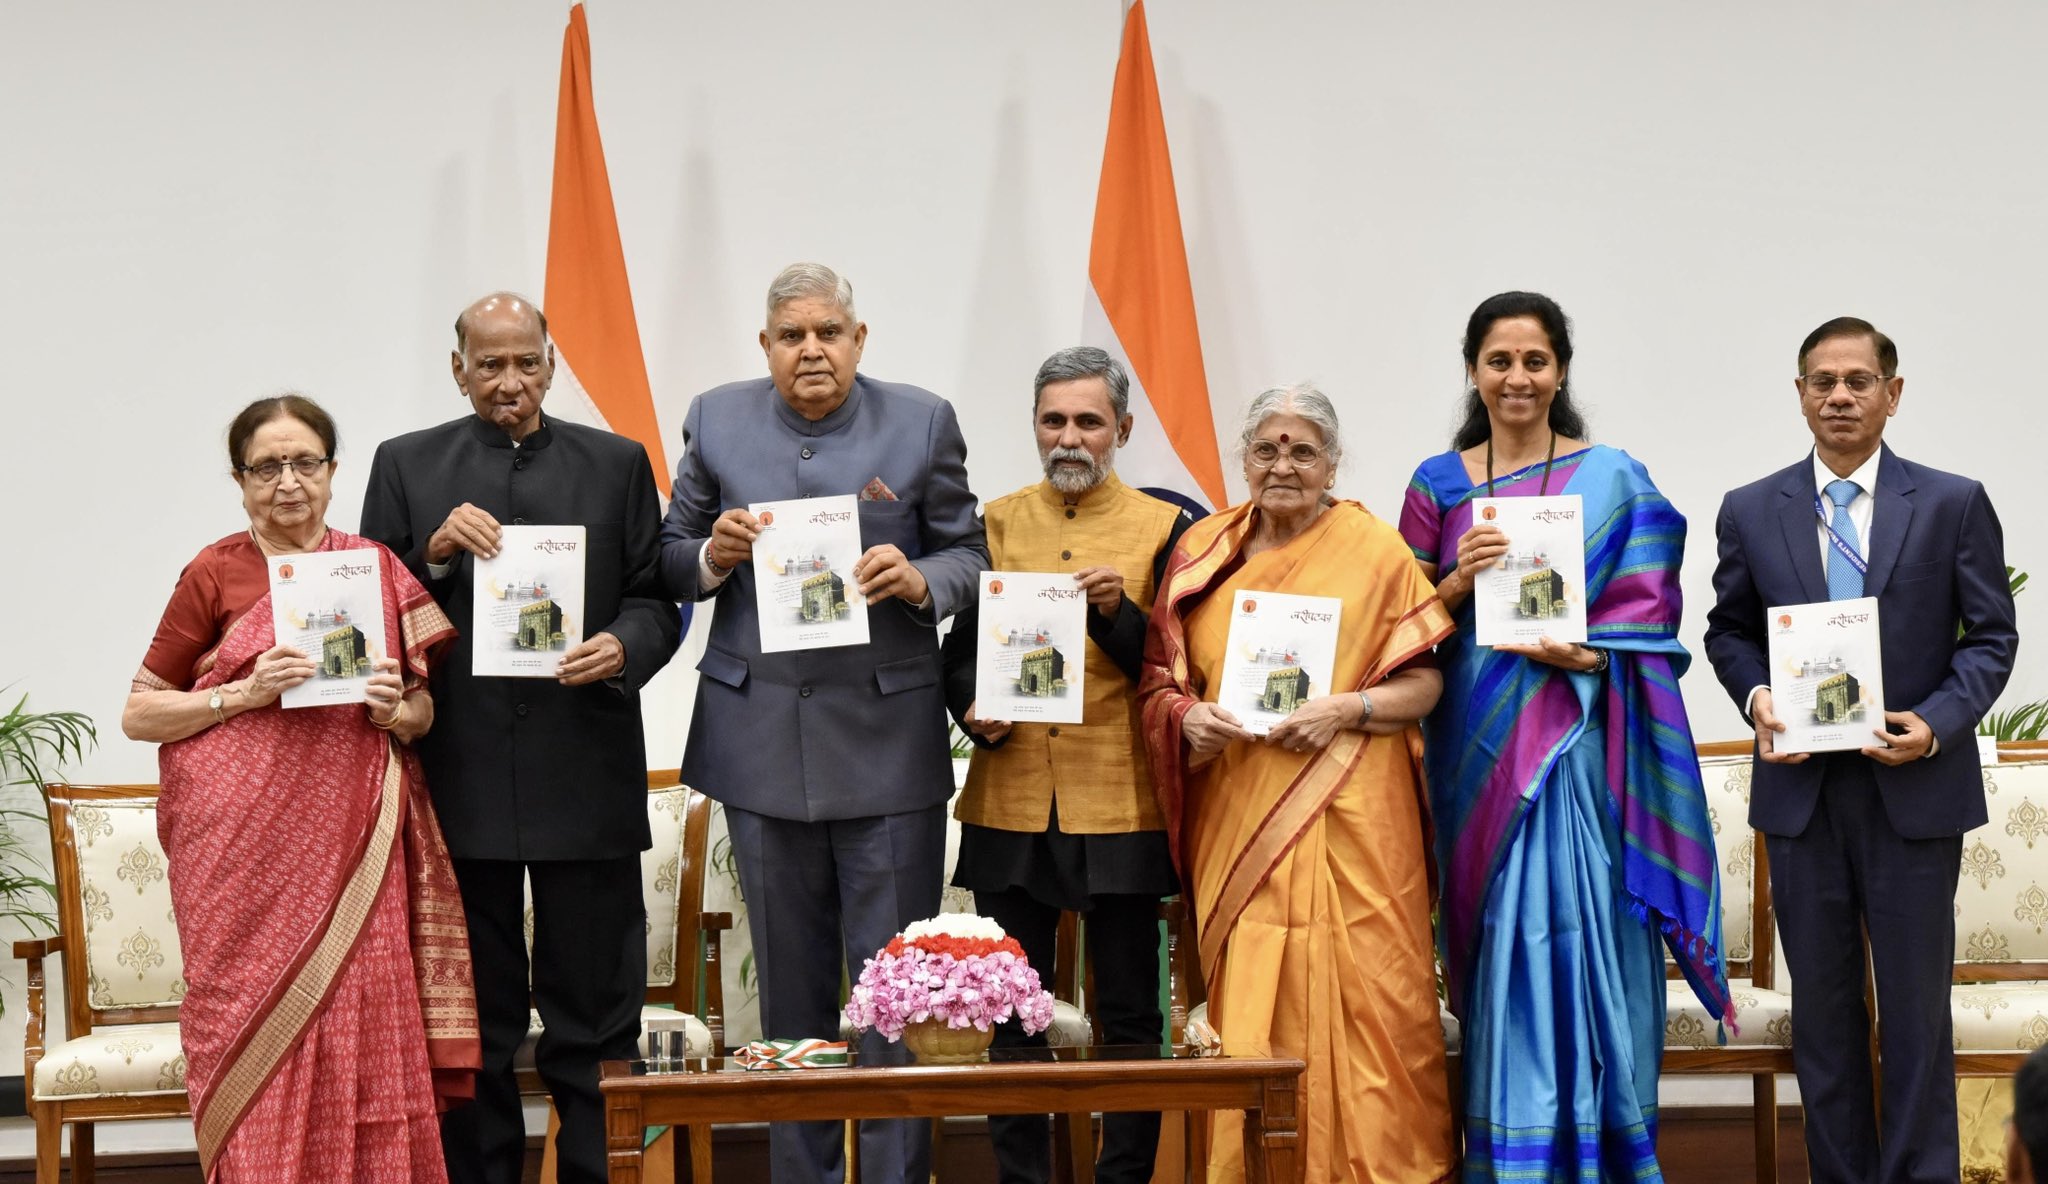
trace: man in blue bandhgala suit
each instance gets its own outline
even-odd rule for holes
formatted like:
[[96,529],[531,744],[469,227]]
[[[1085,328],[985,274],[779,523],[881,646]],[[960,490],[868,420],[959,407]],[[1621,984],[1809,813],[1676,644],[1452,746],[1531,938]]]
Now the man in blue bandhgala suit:
[[[1794,993],[1793,1042],[1812,1179],[1821,1184],[1956,1181],[1960,1175],[1949,995],[1954,942],[1954,905],[1964,834],[1988,819],[1973,731],[2009,679],[2018,640],[1998,520],[1981,483],[1899,458],[1881,440],[1902,393],[1895,345],[1866,321],[1844,317],[1819,326],[1801,345],[1796,389],[1815,444],[1809,458],[1726,495],[1717,524],[1719,557],[1705,645],[1716,674],[1754,726],[1757,743],[1749,823],[1766,837],[1772,890]],[[1865,596],[1878,600],[1885,715],[1862,750],[1798,755],[1773,750],[1785,726],[1769,691],[1767,608]],[[1878,1009],[1881,1109],[1875,1104],[1865,992],[1866,938]]]
[[[930,392],[857,374],[868,327],[856,317],[850,285],[822,264],[796,264],[771,284],[762,343],[770,377],[727,384],[696,397],[685,416],[684,449],[662,535],[663,580],[681,600],[716,599],[683,766],[686,781],[724,804],[753,940],[764,1036],[774,1039],[836,1036],[841,982],[905,925],[939,912],[947,801],[953,791],[937,624],[974,600],[988,554],[967,481],[964,441],[951,405]],[[758,526],[749,503],[856,494],[863,553],[850,574],[868,608],[869,644],[764,654],[751,559]],[[864,1122],[860,1147],[865,1180],[907,1183],[928,1178],[928,1125],[921,1121]],[[843,1157],[835,1123],[779,1124],[771,1130],[772,1172],[780,1183],[839,1179]],[[858,1050],[865,1063],[901,1061],[903,1049],[870,1032]]]

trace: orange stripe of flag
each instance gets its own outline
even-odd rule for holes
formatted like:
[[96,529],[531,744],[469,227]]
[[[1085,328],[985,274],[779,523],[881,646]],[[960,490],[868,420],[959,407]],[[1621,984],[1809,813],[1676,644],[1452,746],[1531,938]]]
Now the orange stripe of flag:
[[657,487],[666,490],[668,471],[645,365],[592,95],[589,36],[583,5],[573,5],[564,35],[544,305],[552,335],[563,357],[613,431],[640,442],[647,450]]
[[1168,150],[1142,1],[1138,0],[1127,14],[1115,82],[1094,223],[1089,268],[1091,283],[1174,449],[1213,506],[1227,505]]

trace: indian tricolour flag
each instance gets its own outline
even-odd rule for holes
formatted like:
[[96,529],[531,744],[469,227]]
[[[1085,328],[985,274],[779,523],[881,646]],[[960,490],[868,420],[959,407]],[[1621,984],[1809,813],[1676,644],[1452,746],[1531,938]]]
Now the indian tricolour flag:
[[669,475],[644,360],[592,95],[589,33],[582,4],[573,5],[564,35],[544,305],[557,355],[556,391],[569,390],[578,395],[601,426],[642,443],[648,453],[656,488],[667,493]]
[[1089,266],[1089,285],[1083,315],[1083,340],[1118,357],[1132,374],[1131,407],[1136,419],[1130,441],[1117,458],[1118,475],[1128,484],[1173,495],[1201,511],[1219,508],[1226,499],[1169,156],[1142,1],[1137,0],[1126,14],[1099,187]]

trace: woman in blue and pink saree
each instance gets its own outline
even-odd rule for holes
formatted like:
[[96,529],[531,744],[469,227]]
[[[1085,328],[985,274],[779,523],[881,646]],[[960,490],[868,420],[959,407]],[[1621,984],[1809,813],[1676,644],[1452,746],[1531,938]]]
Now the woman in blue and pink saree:
[[[1584,426],[1565,389],[1571,355],[1568,324],[1555,303],[1535,293],[1507,293],[1482,303],[1467,328],[1468,414],[1452,450],[1421,463],[1407,491],[1399,528],[1456,621],[1456,632],[1437,649],[1445,693],[1425,724],[1426,768],[1441,880],[1439,939],[1451,1009],[1463,1023],[1465,1180],[1656,1180],[1657,1080],[1663,1044],[1666,946],[1711,1014],[1727,1013],[1712,832],[1678,681],[1690,658],[1677,639],[1685,522],[1637,461],[1617,449],[1583,443]],[[1474,498],[1568,495],[1581,498],[1588,642],[1485,646],[1475,643],[1473,589],[1478,573],[1503,561],[1513,540],[1473,514]]]

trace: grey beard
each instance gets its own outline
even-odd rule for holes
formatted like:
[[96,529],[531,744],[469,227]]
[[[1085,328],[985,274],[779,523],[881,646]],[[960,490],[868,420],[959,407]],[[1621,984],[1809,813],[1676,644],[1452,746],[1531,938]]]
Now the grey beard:
[[[1049,483],[1061,494],[1077,495],[1088,491],[1101,483],[1110,471],[1108,465],[1100,462],[1084,449],[1056,447],[1042,454],[1041,460]],[[1088,466],[1084,471],[1056,468],[1059,461],[1078,461]]]

